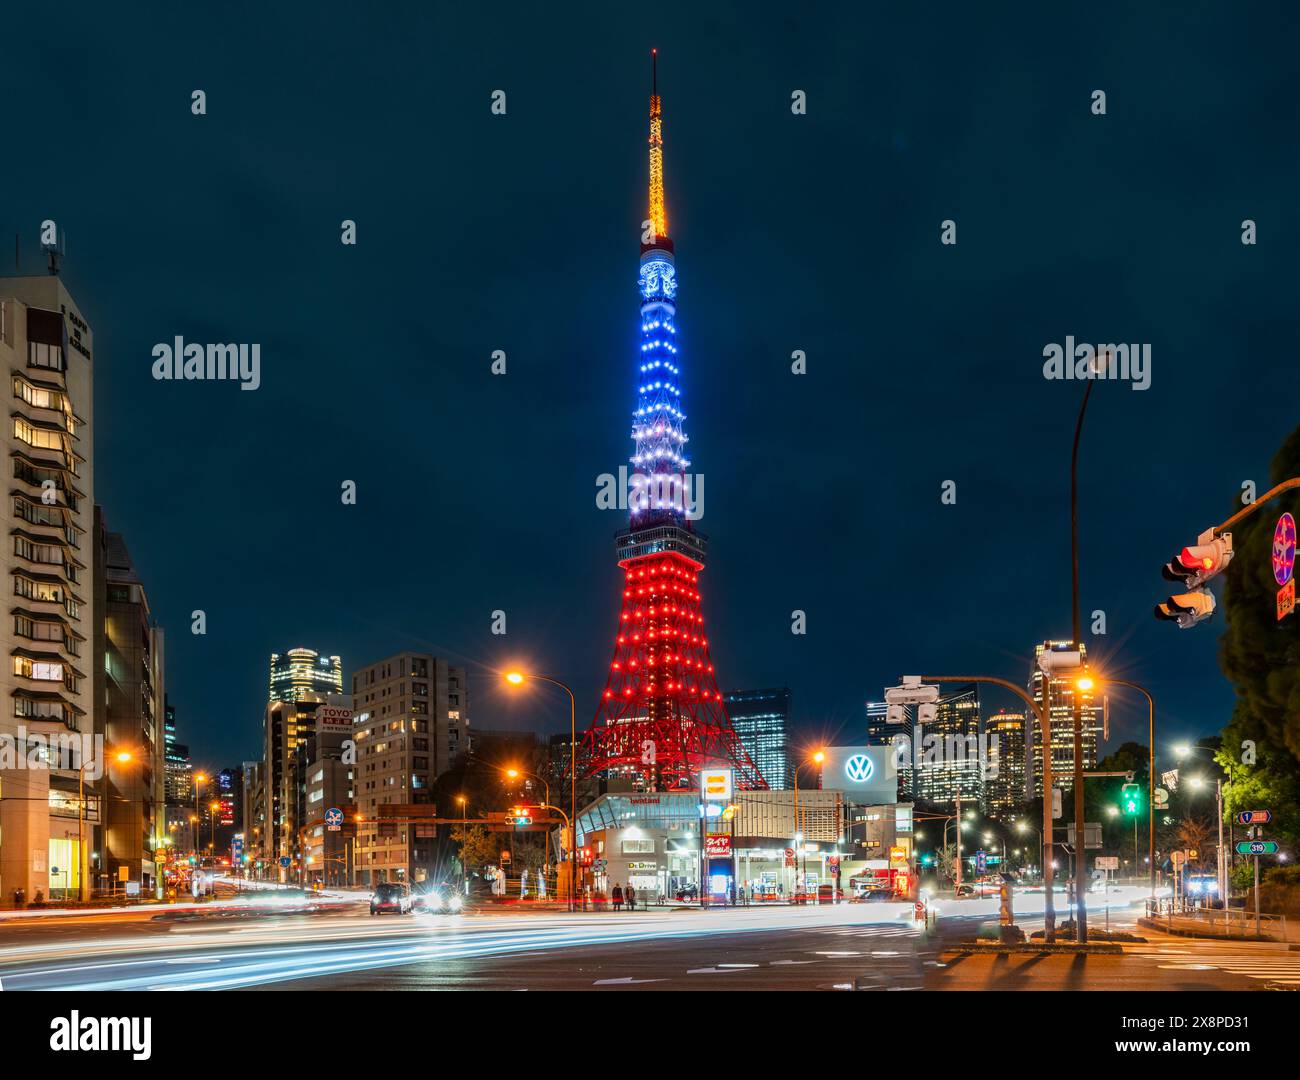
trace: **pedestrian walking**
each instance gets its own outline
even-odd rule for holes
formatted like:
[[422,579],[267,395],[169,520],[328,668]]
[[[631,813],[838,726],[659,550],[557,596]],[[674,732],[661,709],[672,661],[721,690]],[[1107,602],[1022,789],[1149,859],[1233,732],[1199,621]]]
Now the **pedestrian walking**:
[[620,884],[615,884],[612,891],[612,895],[613,907],[615,911],[620,911],[623,903],[623,890]]
[[626,898],[629,911],[635,910],[636,889],[630,883],[626,891]]

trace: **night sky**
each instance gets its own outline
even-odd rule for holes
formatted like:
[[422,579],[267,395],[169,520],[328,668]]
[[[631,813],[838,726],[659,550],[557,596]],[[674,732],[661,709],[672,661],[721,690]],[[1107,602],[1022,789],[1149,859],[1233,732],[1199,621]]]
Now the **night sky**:
[[[269,653],[301,644],[343,656],[345,675],[400,649],[427,649],[471,666],[471,723],[483,728],[567,727],[567,702],[543,689],[508,698],[492,671],[516,661],[573,683],[582,727],[593,716],[612,650],[620,583],[612,541],[625,515],[595,508],[596,477],[627,462],[638,336],[637,245],[645,212],[648,49],[659,47],[670,232],[677,250],[684,401],[695,469],[705,476],[705,614],[722,689],[790,685],[802,738],[860,741],[863,703],[908,671],[982,672],[1024,681],[1034,641],[1070,635],[1068,453],[1083,384],[1043,379],[1043,346],[1065,340],[1151,343],[1152,388],[1107,381],[1093,391],[1081,469],[1082,610],[1107,612],[1108,635],[1087,640],[1104,669],[1151,686],[1170,736],[1217,732],[1234,701],[1215,659],[1221,619],[1185,632],[1152,619],[1165,559],[1231,511],[1244,480],[1267,486],[1269,458],[1295,425],[1300,80],[1294,5],[1079,6],[1074,13],[900,4],[839,13],[831,4],[671,4],[466,6],[314,4],[301,15],[64,6],[57,21],[32,6],[7,14],[0,82],[12,150],[0,175],[0,238],[21,233],[25,272],[40,272],[39,222],[53,217],[67,233],[66,282],[96,334],[96,500],[129,545],[167,639],[167,688],[197,765],[219,767],[258,755]],[[262,386],[153,380],[151,348],[178,335],[189,341],[262,343]],[[1146,727],[1138,702],[1112,701],[1113,745]],[[358,246],[340,244],[342,219],[357,220]],[[1259,245],[1241,245],[1242,219],[1258,222]],[[791,635],[791,610],[807,612],[808,635]],[[208,115],[190,114],[193,89],[207,91]],[[792,350],[807,352],[808,375],[790,374]],[[508,375],[489,374],[494,349],[507,352]],[[207,612],[207,636],[190,634],[192,610]],[[957,505],[940,505],[942,481],[957,481]],[[490,115],[493,90],[507,91],[507,115]],[[957,246],[939,244],[946,218],[957,221]],[[507,636],[490,633],[492,610],[507,612]],[[807,91],[808,115],[791,115],[794,89]],[[1090,113],[1093,90],[1107,92],[1107,116]],[[343,481],[357,482],[358,505],[341,504]]]

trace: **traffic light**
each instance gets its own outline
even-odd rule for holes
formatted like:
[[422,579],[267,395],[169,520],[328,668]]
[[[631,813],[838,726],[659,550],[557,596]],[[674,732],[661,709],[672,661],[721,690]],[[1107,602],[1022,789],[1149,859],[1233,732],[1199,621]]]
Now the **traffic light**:
[[1173,621],[1181,628],[1187,628],[1196,624],[1212,615],[1216,607],[1214,596],[1210,592],[1195,591],[1187,593],[1172,595],[1163,603],[1156,605],[1154,611],[1157,619],[1165,621]]
[[1122,811],[1125,816],[1136,816],[1141,812],[1142,804],[1141,786],[1135,783],[1125,783],[1121,790],[1120,803]]
[[1154,612],[1157,619],[1174,622],[1181,628],[1190,627],[1212,615],[1216,605],[1213,595],[1203,590],[1205,585],[1227,567],[1233,556],[1232,533],[1225,533],[1217,538],[1211,528],[1200,535],[1197,544],[1184,548],[1161,569],[1164,579],[1185,585],[1190,591],[1170,596],[1164,603],[1155,606]]
[[533,807],[527,806],[514,806],[507,811],[505,818],[505,823],[516,826],[526,826],[531,825],[533,821],[532,814]]
[[1218,538],[1213,538],[1213,529],[1199,536],[1197,545],[1186,547],[1161,569],[1166,580],[1182,583],[1193,589],[1198,588],[1225,569],[1233,557],[1232,537],[1229,532]]

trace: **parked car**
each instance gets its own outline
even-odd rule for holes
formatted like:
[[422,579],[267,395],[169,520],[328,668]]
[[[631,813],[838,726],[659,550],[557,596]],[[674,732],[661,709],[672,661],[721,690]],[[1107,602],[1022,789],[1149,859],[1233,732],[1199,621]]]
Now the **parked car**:
[[675,895],[676,901],[693,901],[698,900],[699,893],[697,884],[689,884],[678,889]]
[[387,912],[402,914],[409,914],[412,910],[413,901],[409,891],[405,886],[397,883],[380,883],[374,887],[370,899],[370,912],[372,916]]

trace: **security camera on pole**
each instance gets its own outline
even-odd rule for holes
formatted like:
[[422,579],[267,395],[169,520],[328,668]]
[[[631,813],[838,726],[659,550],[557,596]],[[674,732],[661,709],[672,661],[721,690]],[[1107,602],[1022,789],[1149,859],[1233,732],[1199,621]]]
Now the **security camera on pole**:
[[939,695],[939,687],[935,685],[922,685],[921,676],[902,676],[902,685],[886,688],[884,693],[887,706],[886,719],[888,723],[906,723],[905,705],[919,705],[918,721],[934,720],[937,709],[936,705]]
[[1213,594],[1205,589],[1205,585],[1227,567],[1233,556],[1232,533],[1222,533],[1216,537],[1215,529],[1211,528],[1199,535],[1197,544],[1183,548],[1161,571],[1166,580],[1183,584],[1188,591],[1170,596],[1164,603],[1155,606],[1156,619],[1175,622],[1180,628],[1188,628],[1211,616],[1216,606]]

